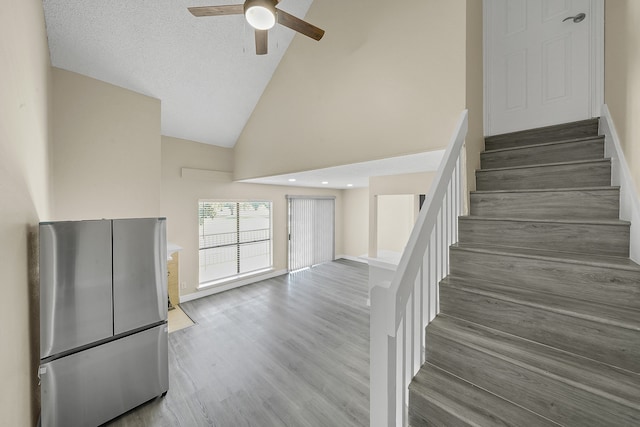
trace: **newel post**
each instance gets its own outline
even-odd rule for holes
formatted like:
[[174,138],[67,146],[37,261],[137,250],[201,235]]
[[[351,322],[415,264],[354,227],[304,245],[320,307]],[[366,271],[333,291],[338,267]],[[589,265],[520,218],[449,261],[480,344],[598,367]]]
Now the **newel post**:
[[396,417],[395,411],[396,369],[397,364],[396,357],[396,338],[388,335],[389,322],[393,317],[390,309],[392,300],[387,289],[380,286],[374,286],[371,290],[370,335],[370,427],[389,427],[394,425]]

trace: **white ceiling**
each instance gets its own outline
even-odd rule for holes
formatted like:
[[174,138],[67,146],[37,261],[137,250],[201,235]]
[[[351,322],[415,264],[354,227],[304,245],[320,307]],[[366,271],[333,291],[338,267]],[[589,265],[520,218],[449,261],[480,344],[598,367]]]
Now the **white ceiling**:
[[[269,54],[259,56],[255,54],[254,32],[241,15],[195,18],[186,7],[242,3],[239,0],[43,0],[51,60],[53,66],[85,75],[156,98],[161,99],[161,132],[165,135],[226,147],[233,147],[295,33],[282,25],[276,25],[269,33]],[[313,0],[282,0],[277,7],[298,17],[304,17]],[[321,27],[323,23],[313,23]]]
[[[269,32],[269,54],[256,56],[253,30],[240,15],[195,18],[186,7],[242,3],[239,0],[43,0],[52,66],[75,72],[147,95],[161,100],[161,131],[164,135],[226,147],[233,147],[296,32],[278,24]],[[436,170],[443,152],[434,152],[279,176],[256,179],[250,181],[270,184],[336,188],[367,187],[369,177]],[[304,17],[313,0],[282,0],[277,7],[300,18]],[[321,28],[327,23],[311,22]]]
[[445,150],[436,150],[438,151],[427,152],[347,165],[275,176],[253,179],[241,180],[245,182],[265,184],[325,188],[343,189],[368,187],[368,177],[373,176],[383,176],[433,171],[437,170]]

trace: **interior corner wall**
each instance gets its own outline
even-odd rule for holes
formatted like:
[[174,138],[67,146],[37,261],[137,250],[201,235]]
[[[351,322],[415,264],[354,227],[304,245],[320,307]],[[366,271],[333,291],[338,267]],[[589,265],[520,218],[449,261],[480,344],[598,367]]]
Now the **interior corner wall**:
[[[436,173],[434,172],[424,172],[420,173],[405,174],[386,176],[373,176],[369,178],[369,226],[368,249],[368,256],[374,258],[378,256],[378,238],[377,233],[378,227],[377,204],[377,197],[381,195],[401,195],[410,194],[414,195],[427,194],[430,190],[431,185]],[[392,228],[395,224],[385,224],[382,226]]]
[[319,43],[301,35],[295,36],[235,146],[235,178],[242,179],[301,171],[440,149],[446,146],[457,120],[465,105],[466,0],[405,0],[400,8],[396,3],[383,0],[323,0],[312,3],[306,19],[327,31]]
[[640,115],[640,2],[636,0],[606,0],[605,5],[605,102],[608,106],[619,136],[623,151],[635,183],[636,191],[640,193],[640,123],[638,119]]
[[465,140],[465,150],[467,185],[467,191],[474,191],[476,187],[475,170],[480,168],[480,154],[484,149],[484,121],[483,117],[484,101],[483,88],[484,84],[483,77],[483,6],[482,1],[474,0],[467,0],[466,21],[467,25],[466,30],[466,107],[469,112],[468,124],[469,124],[467,136]]
[[[182,247],[180,254],[180,280],[185,286],[180,292],[181,297],[196,293],[199,282],[198,225],[198,201],[203,199],[220,200],[272,200],[273,242],[273,262],[275,271],[287,271],[287,229],[288,207],[285,195],[335,196],[335,225],[336,241],[335,254],[343,254],[343,190],[320,189],[241,183],[231,181],[231,172],[233,168],[233,150],[186,140],[162,136],[162,195],[161,208],[162,216],[167,216],[168,241]],[[188,177],[181,174],[182,168],[186,168],[222,172],[209,179],[205,174]],[[228,179],[221,179],[226,171],[229,175]]]
[[343,255],[355,258],[368,255],[369,217],[369,188],[356,188],[352,189],[344,190],[343,201]]
[[53,212],[56,220],[70,220],[136,217],[154,217],[160,214],[161,143],[160,138],[160,101],[92,78],[53,67],[53,103],[52,118],[54,207]]
[[0,392],[0,412],[3,426],[35,426],[39,409],[37,369],[39,350],[38,298],[37,289],[37,223],[48,219],[50,214],[49,105],[51,93],[51,74],[42,3],[40,0],[3,1],[0,7],[0,117],[0,262],[2,274],[0,289],[4,303],[0,315],[0,377],[2,381]]

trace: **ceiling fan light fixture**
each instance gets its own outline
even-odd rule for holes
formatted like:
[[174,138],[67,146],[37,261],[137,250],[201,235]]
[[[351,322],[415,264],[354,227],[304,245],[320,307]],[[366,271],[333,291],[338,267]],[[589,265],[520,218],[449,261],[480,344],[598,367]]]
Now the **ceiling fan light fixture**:
[[276,13],[275,2],[272,0],[247,0],[244,4],[244,8],[245,18],[252,27],[258,30],[267,30],[272,28],[276,22]]

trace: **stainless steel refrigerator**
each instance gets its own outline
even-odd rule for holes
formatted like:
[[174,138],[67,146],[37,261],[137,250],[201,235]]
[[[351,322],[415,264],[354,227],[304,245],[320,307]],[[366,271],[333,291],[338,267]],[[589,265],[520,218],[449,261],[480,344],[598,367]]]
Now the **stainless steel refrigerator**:
[[40,223],[40,346],[41,416],[42,426],[98,426],[157,396],[164,395],[168,389],[167,284],[166,222],[164,218],[130,219],[51,222]]

